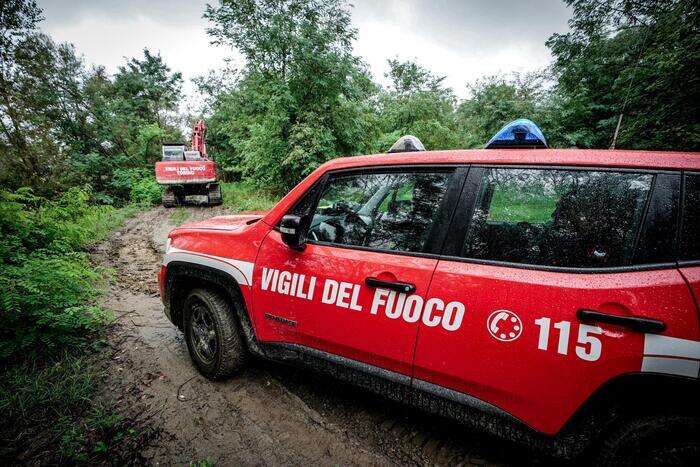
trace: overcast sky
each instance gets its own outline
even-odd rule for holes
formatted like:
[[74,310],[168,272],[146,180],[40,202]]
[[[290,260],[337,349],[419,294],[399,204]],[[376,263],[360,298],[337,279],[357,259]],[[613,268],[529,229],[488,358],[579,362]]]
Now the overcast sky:
[[[359,30],[354,52],[367,62],[376,80],[385,84],[386,60],[395,57],[414,60],[438,74],[446,76],[446,82],[460,96],[466,96],[466,84],[480,77],[497,73],[523,72],[540,68],[549,64],[551,57],[543,42],[553,33],[567,31],[570,12],[561,0],[530,0],[526,2],[505,0],[354,0],[352,12],[354,25]],[[140,56],[144,47],[160,53],[171,68],[182,72],[185,79],[204,73],[209,69],[220,68],[227,57],[240,61],[240,56],[230,48],[210,45],[206,30],[209,24],[202,16],[207,0],[38,0],[46,18],[40,27],[58,42],[72,42],[87,62],[104,65],[112,73],[125,61],[125,57]]]

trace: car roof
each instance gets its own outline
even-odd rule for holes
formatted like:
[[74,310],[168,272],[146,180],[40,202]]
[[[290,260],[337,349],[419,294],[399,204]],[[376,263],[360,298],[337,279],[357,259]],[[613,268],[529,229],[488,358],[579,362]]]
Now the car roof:
[[651,151],[584,149],[473,149],[471,150],[452,150],[397,153],[347,157],[331,160],[323,165],[323,169],[332,170],[371,166],[398,165],[444,164],[509,164],[532,165],[560,165],[659,169],[685,169],[696,170],[700,169],[700,152]]
[[308,177],[287,194],[283,199],[264,216],[263,221],[270,225],[275,225],[281,217],[293,204],[302,193],[324,173],[334,170],[351,169],[378,166],[397,166],[487,164],[510,165],[565,166],[675,170],[700,170],[700,152],[646,151],[585,149],[474,149],[466,150],[425,151],[344,157],[328,161],[319,167]]

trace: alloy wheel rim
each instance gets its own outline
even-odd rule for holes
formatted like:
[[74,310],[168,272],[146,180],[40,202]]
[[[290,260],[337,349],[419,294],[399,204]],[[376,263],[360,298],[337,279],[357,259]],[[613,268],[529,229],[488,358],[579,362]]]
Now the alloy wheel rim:
[[191,318],[192,340],[193,347],[199,359],[206,363],[212,363],[218,349],[218,340],[215,329],[213,317],[209,309],[200,303],[195,303],[191,309]]

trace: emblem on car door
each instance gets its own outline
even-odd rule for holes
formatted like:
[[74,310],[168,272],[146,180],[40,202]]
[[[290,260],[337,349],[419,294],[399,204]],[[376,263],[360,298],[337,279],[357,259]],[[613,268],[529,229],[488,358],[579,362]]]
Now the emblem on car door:
[[507,342],[516,340],[522,333],[522,323],[519,317],[514,312],[507,310],[496,310],[488,317],[487,324],[487,328],[492,337],[500,341]]

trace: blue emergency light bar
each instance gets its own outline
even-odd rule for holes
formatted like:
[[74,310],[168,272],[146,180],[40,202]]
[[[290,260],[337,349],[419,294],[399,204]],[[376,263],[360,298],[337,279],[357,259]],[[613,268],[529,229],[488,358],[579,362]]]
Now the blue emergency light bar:
[[541,130],[535,123],[528,119],[521,118],[513,121],[507,124],[493,136],[485,146],[486,149],[503,148],[548,148],[544,135]]

